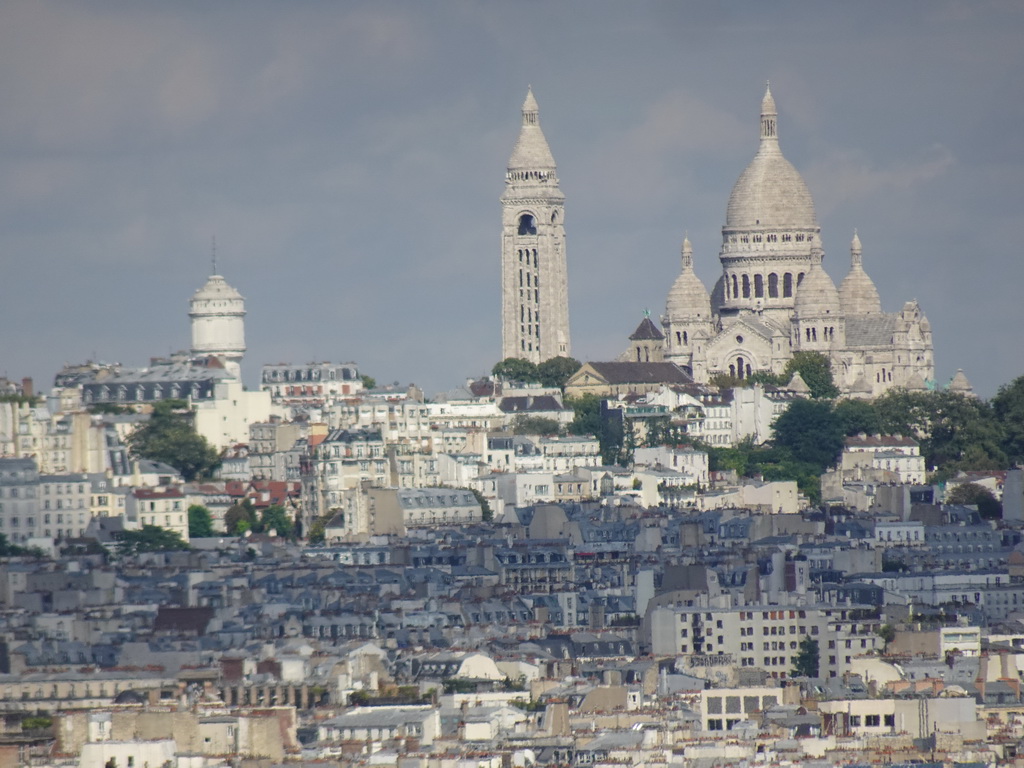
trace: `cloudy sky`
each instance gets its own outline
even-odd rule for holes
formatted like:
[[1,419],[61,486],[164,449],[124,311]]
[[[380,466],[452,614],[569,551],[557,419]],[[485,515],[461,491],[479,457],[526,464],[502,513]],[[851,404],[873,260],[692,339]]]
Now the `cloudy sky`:
[[916,297],[933,325],[939,383],[961,367],[985,397],[1024,372],[1024,140],[1024,5],[1017,1],[815,2],[356,2],[240,0],[153,2],[6,0],[0,10],[0,374],[49,384],[62,364],[90,359],[136,364],[189,346],[187,302],[209,273],[213,237],[220,271],[247,298],[247,381],[267,362],[352,361],[382,382],[416,382],[432,393],[489,370],[500,354],[500,195],[527,85],[532,84],[565,195],[573,352],[579,359],[606,360],[619,354],[647,308],[657,317],[679,268],[679,244],[688,230],[698,274],[710,288],[717,276],[720,233],[730,188],[757,148],[759,102],[768,79],[778,105],[781,146],[811,186],[823,234],[826,268],[838,284],[846,272],[854,227],[864,243],[864,262],[889,312]]

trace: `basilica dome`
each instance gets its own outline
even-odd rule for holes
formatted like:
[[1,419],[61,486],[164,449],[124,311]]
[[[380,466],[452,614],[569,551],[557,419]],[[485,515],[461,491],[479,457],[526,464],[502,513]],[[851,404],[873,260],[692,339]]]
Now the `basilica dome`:
[[800,317],[821,317],[829,315],[841,315],[840,295],[830,276],[826,273],[821,264],[821,251],[814,251],[812,255],[812,261],[811,268],[797,288],[795,304],[796,313]]
[[710,298],[706,288],[694,272],[692,258],[692,245],[687,237],[682,248],[683,268],[669,292],[666,304],[666,313],[669,318],[676,318],[687,317],[694,318],[709,319],[711,314]]
[[813,201],[809,189],[798,171],[782,154],[779,146],[777,130],[777,113],[774,100],[768,89],[762,102],[760,145],[755,157],[743,172],[734,186],[728,202],[725,230],[818,230]]
[[854,315],[877,314],[881,312],[881,305],[878,290],[871,279],[864,270],[862,264],[862,247],[859,237],[855,232],[851,246],[851,269],[839,288],[839,292],[843,310],[847,315]]

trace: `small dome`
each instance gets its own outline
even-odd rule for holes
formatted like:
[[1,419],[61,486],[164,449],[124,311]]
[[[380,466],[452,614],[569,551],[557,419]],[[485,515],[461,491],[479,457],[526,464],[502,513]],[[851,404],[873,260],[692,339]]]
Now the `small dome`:
[[799,371],[795,371],[792,376],[786,387],[786,389],[802,394],[809,395],[811,391]]
[[725,229],[818,229],[813,201],[809,189],[798,171],[781,153],[778,141],[775,105],[769,89],[766,93],[762,105],[760,146],[754,158],[741,175],[734,186],[728,202]]
[[204,286],[196,291],[193,297],[193,301],[202,300],[243,300],[242,295],[234,288],[228,284],[223,276],[215,274],[210,276],[208,280]]
[[881,313],[881,304],[877,289],[873,282],[863,269],[862,263],[861,244],[859,237],[855,231],[851,245],[851,270],[844,279],[839,289],[840,298],[843,311],[847,314],[860,315]]
[[824,270],[821,264],[821,252],[817,250],[812,255],[812,262],[811,267],[796,291],[795,309],[798,316],[805,317],[837,316],[841,314],[841,306],[839,293],[830,277]]
[[683,318],[699,318],[705,320],[710,319],[711,313],[710,297],[706,288],[693,270],[692,255],[692,247],[689,240],[685,237],[682,249],[682,269],[669,292],[666,305],[666,315],[672,320]]
[[962,369],[958,369],[948,385],[948,389],[952,391],[967,395],[973,395],[973,387],[964,373]]
[[923,391],[927,390],[927,385],[924,379],[915,371],[909,376],[904,385],[904,388],[909,391]]
[[520,133],[507,166],[509,171],[517,170],[554,171],[556,164],[545,137],[540,127],[538,103],[532,93],[532,89],[529,89],[522,108],[522,125]]

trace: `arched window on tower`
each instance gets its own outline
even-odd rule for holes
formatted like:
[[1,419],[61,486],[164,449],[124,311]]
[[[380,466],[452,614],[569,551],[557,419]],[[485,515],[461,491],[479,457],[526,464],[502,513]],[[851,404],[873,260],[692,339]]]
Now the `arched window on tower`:
[[734,299],[739,297],[739,293],[737,279],[736,275],[732,275],[732,296]]
[[792,297],[793,293],[793,288],[792,273],[785,273],[783,281],[783,297],[787,298]]
[[797,280],[797,284],[798,288],[802,283],[803,278],[804,280],[804,272],[803,274],[802,272],[798,274]]
[[[740,379],[745,379],[745,362],[743,357],[738,357],[736,363],[736,376]],[[732,369],[732,366],[729,367]],[[746,367],[749,369],[749,366]]]
[[768,277],[768,294],[769,298],[778,298],[779,295],[778,290],[778,275],[775,273],[770,273]]
[[750,282],[749,275],[744,274],[742,277],[742,298],[750,298]]
[[534,217],[530,214],[522,214],[519,219],[518,228],[518,235],[536,235],[537,233]]
[[756,274],[754,277],[754,292],[755,298],[763,298],[764,294],[763,276],[760,274]]

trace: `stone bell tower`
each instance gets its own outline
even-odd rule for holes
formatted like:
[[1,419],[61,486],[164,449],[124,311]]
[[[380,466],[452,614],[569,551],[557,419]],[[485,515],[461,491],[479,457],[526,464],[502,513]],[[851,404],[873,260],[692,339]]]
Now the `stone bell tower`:
[[515,357],[539,363],[556,356],[571,356],[568,308],[568,296],[564,220],[564,196],[559,188],[554,159],[540,127],[537,103],[530,89],[522,108],[522,127],[507,167],[505,192],[502,196],[502,358]]

